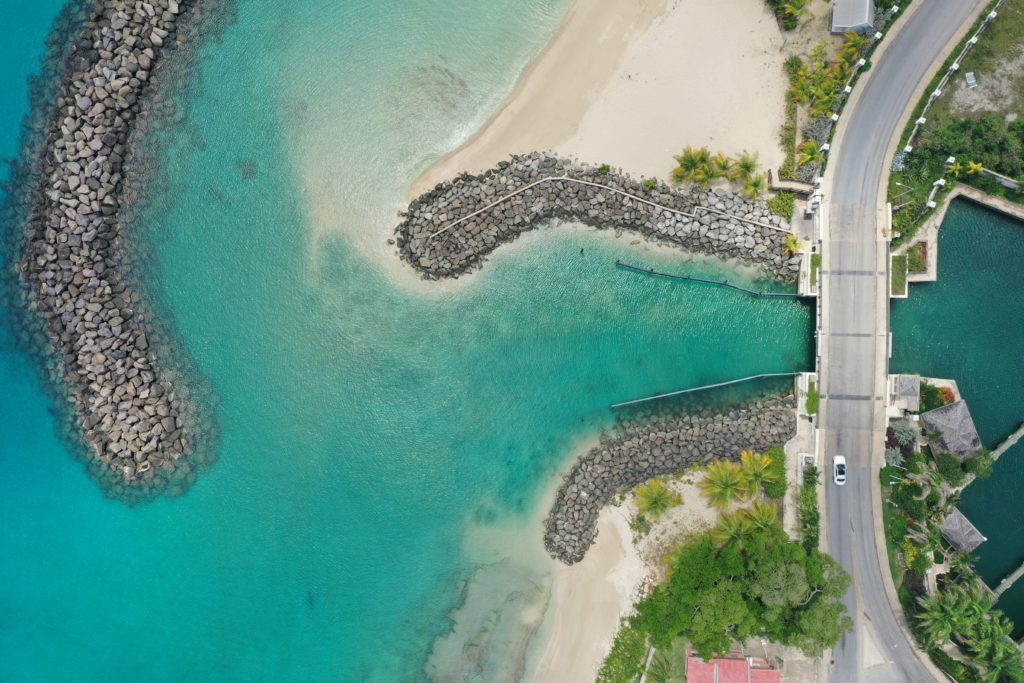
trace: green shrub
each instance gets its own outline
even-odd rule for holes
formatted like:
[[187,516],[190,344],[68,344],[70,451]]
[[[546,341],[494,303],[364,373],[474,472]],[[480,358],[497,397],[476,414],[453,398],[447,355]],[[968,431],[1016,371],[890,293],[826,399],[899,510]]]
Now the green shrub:
[[939,503],[941,499],[940,495],[937,491],[931,490],[925,499],[925,504],[930,508],[934,509]]
[[904,422],[898,422],[893,427],[893,434],[896,441],[900,446],[906,446],[910,444],[920,437],[922,431],[915,425]]
[[939,388],[924,382],[920,384],[920,412],[926,412],[945,405]]
[[960,460],[955,456],[949,453],[940,453],[935,459],[939,473],[944,481],[950,485],[956,487],[963,483],[965,476]]
[[892,467],[896,467],[903,466],[904,462],[904,457],[899,448],[886,448],[885,451],[884,457],[886,465]]
[[765,496],[772,499],[780,499],[784,497],[787,491],[786,472],[786,458],[784,449],[780,446],[776,446],[767,450],[766,454],[770,456],[772,460],[770,467],[773,481],[766,481],[762,483],[762,490]]
[[986,449],[982,448],[978,452],[963,463],[963,469],[967,472],[981,479],[986,479],[991,476],[994,461],[990,452]]
[[792,220],[793,215],[795,208],[795,194],[788,192],[778,192],[767,201],[767,206],[772,212],[788,221]]
[[633,683],[642,675],[646,662],[647,650],[646,637],[644,633],[631,625],[630,619],[620,619],[620,624],[609,653],[598,672],[596,679],[596,683]]
[[653,178],[644,179],[643,184],[647,189],[654,189],[657,185],[657,181]]
[[915,520],[922,521],[927,517],[928,511],[928,507],[924,501],[916,498],[912,498],[905,501],[905,502],[901,507],[906,514]]
[[890,538],[895,542],[899,542],[906,536],[908,529],[907,519],[901,514],[896,514],[893,518],[890,525]]
[[608,174],[611,170],[609,165],[607,164],[601,164],[598,169],[598,172],[602,174]]

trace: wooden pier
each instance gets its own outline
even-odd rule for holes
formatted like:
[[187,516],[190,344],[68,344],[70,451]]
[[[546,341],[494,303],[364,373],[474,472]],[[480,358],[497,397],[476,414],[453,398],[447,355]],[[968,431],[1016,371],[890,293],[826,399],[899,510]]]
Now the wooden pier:
[[999,457],[1012,447],[1017,444],[1024,435],[1024,422],[1022,422],[1015,432],[1005,439],[992,453],[993,461],[998,460]]
[[1016,570],[1006,577],[1002,579],[996,588],[992,589],[993,597],[994,602],[998,600],[1002,594],[1011,588],[1014,583],[1024,575],[1024,563],[1022,563]]

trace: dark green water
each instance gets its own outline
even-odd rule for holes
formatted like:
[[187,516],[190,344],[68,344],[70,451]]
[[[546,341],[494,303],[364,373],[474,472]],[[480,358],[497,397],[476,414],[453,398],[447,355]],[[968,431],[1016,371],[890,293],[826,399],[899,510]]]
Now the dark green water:
[[[1024,420],[1024,224],[967,201],[954,201],[939,232],[939,281],[911,286],[910,299],[894,301],[892,309],[893,350],[892,372],[911,372],[955,379],[970,408],[984,444],[993,449]],[[998,462],[990,480],[974,482],[964,493],[960,508],[989,540],[978,548],[978,570],[989,585],[994,586],[1024,560],[1024,495],[1020,489],[1024,476],[1024,444],[1010,449]],[[997,605],[1017,622],[1017,638],[1024,634],[1024,583],[1019,583],[1002,597]]]

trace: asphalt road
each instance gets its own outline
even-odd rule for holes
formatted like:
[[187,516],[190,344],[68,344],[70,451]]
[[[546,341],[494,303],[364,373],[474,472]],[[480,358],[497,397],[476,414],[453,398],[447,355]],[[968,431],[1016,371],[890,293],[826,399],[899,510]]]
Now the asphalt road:
[[[884,428],[884,396],[887,371],[888,302],[887,291],[888,250],[881,231],[884,207],[877,204],[890,141],[915,90],[946,45],[977,7],[977,0],[918,0],[920,5],[861,83],[860,97],[843,115],[848,117],[845,133],[833,143],[832,180],[828,192],[829,222],[823,275],[822,384],[822,420],[826,485],[827,538],[830,552],[850,572],[854,585],[847,597],[847,607],[856,624],[835,649],[831,677],[834,682],[926,683],[936,680],[917,658],[895,618],[885,593],[875,539],[871,484],[873,451],[880,447]],[[847,456],[849,481],[843,488],[832,484],[831,465],[835,453]]]

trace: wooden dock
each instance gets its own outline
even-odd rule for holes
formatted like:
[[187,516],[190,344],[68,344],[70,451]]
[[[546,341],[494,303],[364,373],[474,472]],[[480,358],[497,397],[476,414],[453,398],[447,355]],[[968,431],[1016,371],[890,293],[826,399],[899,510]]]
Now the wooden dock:
[[994,601],[997,601],[1003,593],[1010,589],[1017,580],[1024,576],[1024,563],[1022,563],[1016,570],[1006,577],[1001,580],[997,587],[992,590]]
[[993,461],[998,460],[999,457],[1012,447],[1017,444],[1024,435],[1024,422],[1022,422],[1015,432],[1005,439],[992,453]]

